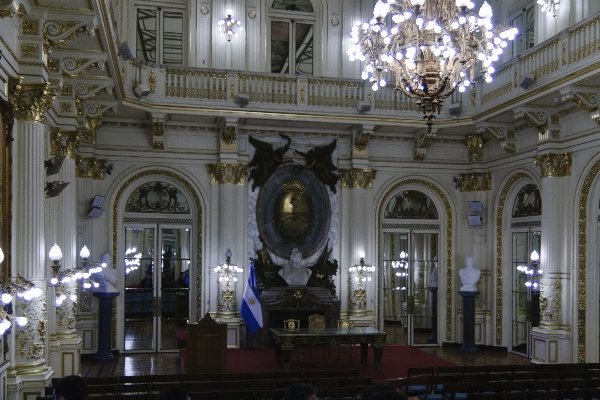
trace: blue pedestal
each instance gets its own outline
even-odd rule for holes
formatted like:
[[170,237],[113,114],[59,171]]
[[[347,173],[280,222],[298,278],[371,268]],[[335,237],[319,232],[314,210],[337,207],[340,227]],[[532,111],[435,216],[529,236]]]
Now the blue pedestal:
[[438,339],[437,333],[438,329],[437,317],[437,297],[438,287],[429,287],[428,289],[431,293],[431,326],[432,334],[427,340],[428,343],[437,343]]
[[475,346],[475,298],[481,292],[477,291],[459,291],[459,295],[463,296],[463,345],[458,351],[468,353],[475,353],[477,350]]
[[98,349],[96,355],[91,359],[95,362],[104,362],[117,360],[117,358],[112,355],[112,313],[113,299],[120,294],[117,292],[111,292],[107,293],[103,292],[94,292],[93,295],[99,299],[99,310],[98,333]]

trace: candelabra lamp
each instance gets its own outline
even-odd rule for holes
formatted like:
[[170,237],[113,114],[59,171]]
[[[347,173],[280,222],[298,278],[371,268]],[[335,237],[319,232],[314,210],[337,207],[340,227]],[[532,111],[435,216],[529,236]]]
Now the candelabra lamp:
[[[21,328],[27,324],[27,319],[25,315],[18,316],[13,314],[12,309],[12,303],[15,295],[25,301],[29,301],[34,298],[41,296],[43,292],[40,288],[34,287],[33,283],[18,275],[15,279],[9,279],[5,282],[0,282],[0,301],[3,303],[0,306],[0,337],[11,328],[13,322],[16,322]],[[0,264],[4,259],[4,254],[0,248]]]
[[367,282],[372,281],[371,274],[375,271],[375,267],[370,265],[365,264],[364,257],[364,251],[359,254],[360,258],[359,263],[348,268],[349,277],[348,288],[348,316],[363,316],[367,314]]
[[231,318],[237,316],[236,295],[236,287],[238,279],[235,274],[238,273],[243,272],[243,269],[232,263],[231,258],[232,254],[229,248],[226,253],[226,259],[225,263],[214,268],[214,272],[219,274],[218,281],[218,290],[217,317],[224,318]]

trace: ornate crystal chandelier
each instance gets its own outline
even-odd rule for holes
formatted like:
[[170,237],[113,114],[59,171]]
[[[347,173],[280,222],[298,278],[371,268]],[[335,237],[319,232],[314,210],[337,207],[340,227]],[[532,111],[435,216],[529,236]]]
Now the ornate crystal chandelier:
[[560,0],[537,0],[537,3],[542,6],[540,11],[553,14],[553,16],[556,16],[556,12],[558,9]]
[[229,8],[227,11],[227,17],[218,21],[219,28],[222,36],[226,36],[228,41],[231,41],[232,36],[238,37],[238,33],[235,32],[236,26],[238,31],[244,30],[241,25],[241,21],[235,20],[232,16],[233,11]]
[[[477,15],[472,11],[476,4],[469,0],[389,0],[385,2],[379,0],[375,6],[373,19],[364,23],[358,22],[353,26],[350,40],[352,44],[348,54],[351,61],[358,59],[364,62],[362,78],[371,82],[373,91],[387,85],[387,77],[390,70],[395,76],[395,89],[416,100],[417,108],[424,114],[430,134],[435,114],[441,111],[444,100],[456,90],[463,91],[481,77],[491,83],[494,71],[493,62],[498,61],[509,40],[513,40],[518,32],[515,28],[494,27],[491,21],[492,9],[485,0]],[[393,26],[388,30],[385,20],[390,13]]]

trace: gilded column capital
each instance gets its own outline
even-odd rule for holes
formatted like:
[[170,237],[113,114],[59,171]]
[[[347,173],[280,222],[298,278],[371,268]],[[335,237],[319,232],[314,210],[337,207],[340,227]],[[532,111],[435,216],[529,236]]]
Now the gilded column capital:
[[73,131],[65,131],[58,128],[51,128],[50,130],[51,154],[55,156],[75,159],[76,155],[75,152],[84,140],[84,137],[81,130]]
[[376,172],[374,169],[367,168],[363,169],[355,168],[350,169],[339,169],[339,175],[341,179],[343,188],[372,188],[372,185],[375,178]]
[[472,173],[462,173],[459,175],[460,183],[460,192],[477,191],[484,191],[491,190],[492,176],[491,172],[474,172]]
[[96,180],[103,180],[104,178],[107,167],[107,160],[100,160],[93,157],[89,158],[76,157],[76,166],[75,170],[77,178],[92,178]]
[[211,184],[234,184],[243,185],[245,181],[245,177],[248,172],[248,166],[240,164],[218,163],[216,164],[208,164],[207,167],[210,177]]
[[12,135],[12,130],[14,123],[14,117],[13,108],[11,103],[5,100],[0,97],[0,117],[5,126],[5,143],[7,147],[10,143],[15,140]]
[[479,134],[470,134],[466,136],[466,144],[469,152],[468,157],[468,161],[483,161],[484,157],[483,148],[483,137]]
[[559,154],[554,154],[550,153],[534,157],[534,164],[540,167],[542,177],[554,177],[571,176],[571,170],[572,158],[571,153],[566,152]]
[[90,36],[95,36],[95,26],[90,22],[62,21],[46,21],[43,27],[43,37],[44,41],[43,48],[44,52],[48,54],[55,48],[59,48],[67,44],[81,33],[84,33]]
[[23,83],[23,77],[16,77],[14,78],[9,78],[9,100],[13,107],[14,116],[20,120],[41,122],[42,124],[45,120],[45,113],[53,104],[56,95],[53,91],[49,90],[49,83]]

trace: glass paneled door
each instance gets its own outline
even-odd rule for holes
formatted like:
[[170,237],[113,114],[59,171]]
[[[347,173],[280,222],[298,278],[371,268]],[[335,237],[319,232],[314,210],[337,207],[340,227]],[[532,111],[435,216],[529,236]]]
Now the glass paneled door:
[[125,227],[125,254],[124,261],[125,286],[124,325],[124,351],[174,351],[185,345],[185,333],[187,320],[189,316],[189,304],[190,232],[190,227],[174,227],[158,224],[140,224]]
[[417,345],[438,343],[437,315],[438,304],[437,295],[437,270],[438,234],[433,232],[420,232],[408,230],[403,232],[384,232],[384,252],[383,259],[384,271],[384,322],[386,331],[394,332],[388,343]]
[[533,266],[531,256],[534,250],[539,256],[541,247],[541,232],[531,228],[527,228],[521,231],[512,231],[512,274],[513,278],[512,289],[512,351],[531,357],[530,333],[532,327],[538,327],[540,319],[540,292],[538,282],[539,274]]

